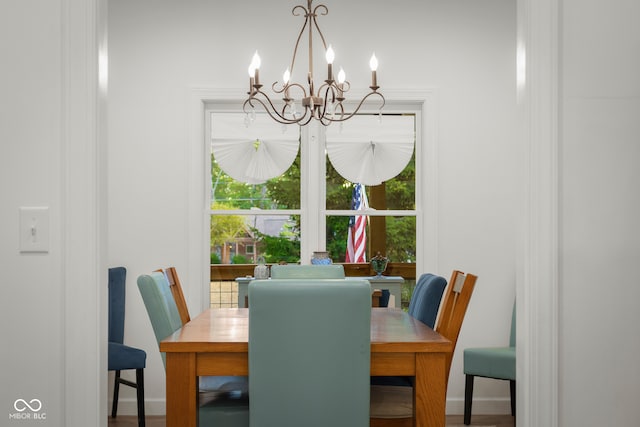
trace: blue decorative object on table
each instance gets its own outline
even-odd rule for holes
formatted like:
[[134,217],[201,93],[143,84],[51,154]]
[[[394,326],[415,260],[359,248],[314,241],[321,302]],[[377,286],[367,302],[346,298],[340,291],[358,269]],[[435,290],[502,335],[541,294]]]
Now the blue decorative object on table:
[[316,265],[327,265],[332,264],[332,260],[329,256],[329,252],[325,251],[314,251],[311,260],[311,264]]

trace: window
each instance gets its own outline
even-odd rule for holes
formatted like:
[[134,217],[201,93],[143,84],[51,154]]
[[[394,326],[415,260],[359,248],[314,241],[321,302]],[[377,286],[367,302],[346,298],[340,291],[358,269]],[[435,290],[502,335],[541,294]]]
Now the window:
[[[354,183],[341,175],[356,176],[360,173],[386,173],[399,148],[390,144],[400,134],[411,142],[403,145],[405,163],[400,166],[398,175],[377,185],[365,186],[369,210],[365,227],[367,239],[366,261],[379,252],[389,257],[392,262],[416,262],[416,159],[414,146],[416,139],[416,113],[406,114],[360,115],[340,124],[334,124],[327,128],[314,123],[302,128],[296,125],[284,126],[257,112],[254,121],[247,127],[245,114],[231,111],[207,111],[207,127],[211,142],[211,263],[231,264],[254,263],[258,256],[263,256],[270,263],[282,261],[308,263],[313,251],[328,250],[334,262],[345,262],[349,224],[353,221],[352,198]],[[271,164],[274,158],[255,160],[262,143],[284,152],[288,164]],[[292,155],[291,143],[299,144],[300,149]],[[331,143],[341,148],[338,152],[332,148]],[[265,154],[273,155],[269,146]]]
[[[327,144],[326,167],[326,248],[339,248],[334,252],[339,262],[362,262],[345,259],[343,247],[348,240],[349,225],[355,222],[352,212],[346,211],[352,209],[351,185],[345,195],[345,175],[355,182],[363,178],[378,185],[365,186],[366,205],[373,210],[368,212],[365,224],[366,243],[366,261],[380,252],[394,262],[416,262],[416,230],[415,163],[415,114],[386,114],[384,115],[363,115],[352,118],[341,126],[325,128],[325,139]],[[332,144],[339,148],[332,152]]]
[[[213,112],[208,115],[210,128],[211,154],[211,258],[222,264],[239,264],[256,263],[258,256],[264,256],[268,262],[297,262],[300,258],[300,157],[298,148],[300,137],[299,126],[283,127],[259,114],[250,126],[245,124],[246,116],[242,113]],[[245,240],[245,245],[251,245],[251,259],[247,259],[248,251],[244,251],[245,256],[231,250],[239,240]]]

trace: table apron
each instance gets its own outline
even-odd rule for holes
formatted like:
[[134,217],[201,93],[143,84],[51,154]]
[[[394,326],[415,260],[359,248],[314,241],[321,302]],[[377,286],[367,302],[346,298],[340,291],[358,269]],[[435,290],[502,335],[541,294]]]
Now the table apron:
[[196,375],[201,376],[225,376],[229,375],[236,376],[244,376],[248,375],[248,353],[198,353],[196,356]]
[[[237,375],[245,376],[249,375],[248,368],[248,353],[233,353],[196,353],[196,376]],[[415,376],[416,370],[416,353],[401,353],[403,352],[391,353],[371,353],[371,375],[378,376]]]
[[371,358],[370,362],[371,366],[371,375],[376,376],[415,376],[415,353],[371,353]]

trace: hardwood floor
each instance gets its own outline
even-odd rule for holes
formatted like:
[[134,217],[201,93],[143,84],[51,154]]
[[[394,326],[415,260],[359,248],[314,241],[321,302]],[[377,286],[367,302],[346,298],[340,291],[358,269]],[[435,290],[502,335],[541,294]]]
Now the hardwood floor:
[[[471,426],[484,426],[507,427],[515,427],[515,420],[513,416],[509,415],[472,415],[471,420]],[[447,426],[464,426],[463,421],[463,415],[447,415],[446,420]]]
[[[110,416],[108,418],[108,427],[133,427],[138,425],[136,416],[117,416],[115,419]],[[146,427],[165,427],[165,416],[145,416],[145,423]]]
[[[509,415],[472,415],[471,426],[485,426],[508,427],[515,427],[514,418]],[[137,417],[133,416],[119,416],[115,419],[109,417],[108,426],[111,427],[133,427],[137,426]],[[165,427],[165,416],[146,416],[146,427]],[[463,415],[451,415],[447,417],[446,426],[463,426]]]

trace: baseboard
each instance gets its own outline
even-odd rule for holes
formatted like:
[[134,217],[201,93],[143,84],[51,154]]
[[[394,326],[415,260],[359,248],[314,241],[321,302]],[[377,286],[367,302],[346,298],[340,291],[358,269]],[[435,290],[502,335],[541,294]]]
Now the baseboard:
[[[474,398],[472,406],[472,414],[483,415],[494,415],[511,414],[511,404],[509,398],[483,399],[476,399]],[[461,399],[447,399],[446,410],[447,415],[464,415],[464,399],[460,398]]]
[[[474,399],[472,409],[472,414],[483,415],[494,415],[511,414],[510,400],[508,399]],[[166,415],[166,403],[164,399],[145,399],[145,413],[148,415]],[[137,400],[129,398],[120,398],[118,405],[118,415],[137,415]],[[462,415],[464,412],[464,399],[448,399],[446,407],[446,415]],[[108,408],[110,413],[112,404],[110,399]]]

